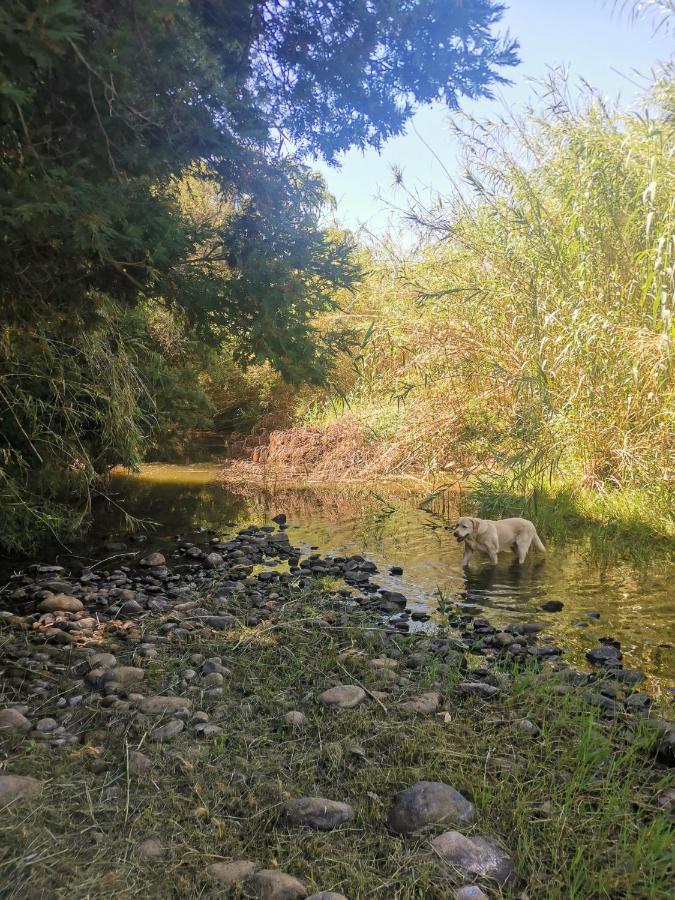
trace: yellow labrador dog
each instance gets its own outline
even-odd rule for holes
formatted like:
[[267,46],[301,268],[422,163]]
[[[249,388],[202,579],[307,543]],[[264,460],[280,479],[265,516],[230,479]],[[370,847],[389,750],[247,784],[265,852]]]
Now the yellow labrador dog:
[[545,548],[538,535],[534,523],[522,518],[509,518],[498,521],[476,518],[460,517],[454,527],[453,534],[457,541],[464,544],[463,566],[467,566],[474,551],[479,551],[488,554],[491,563],[496,565],[499,552],[510,549],[516,553],[519,563],[523,563],[531,545],[540,551],[545,553]]

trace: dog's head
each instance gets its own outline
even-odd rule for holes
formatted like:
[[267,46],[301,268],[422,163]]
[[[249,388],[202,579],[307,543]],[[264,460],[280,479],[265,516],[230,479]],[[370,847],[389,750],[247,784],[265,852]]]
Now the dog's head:
[[456,540],[460,543],[464,541],[468,536],[477,532],[479,524],[479,520],[475,518],[465,517],[459,517],[453,530],[453,534]]

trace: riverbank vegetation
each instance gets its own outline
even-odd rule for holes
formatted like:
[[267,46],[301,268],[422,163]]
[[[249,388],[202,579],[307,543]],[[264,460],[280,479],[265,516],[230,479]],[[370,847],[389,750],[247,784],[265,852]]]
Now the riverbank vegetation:
[[[565,667],[498,664],[486,675],[488,659],[435,648],[428,635],[385,634],[365,611],[341,607],[331,580],[311,578],[304,588],[246,580],[245,586],[274,596],[264,623],[242,625],[260,613],[241,592],[226,605],[238,624],[226,633],[193,632],[180,642],[147,644],[162,621],[144,617],[141,636],[130,622],[109,627],[101,649],[114,652],[118,667],[143,665],[144,678],[127,699],[91,696],[64,716],[68,733],[80,734],[82,743],[55,750],[29,736],[5,735],[13,774],[50,779],[38,798],[20,798],[2,822],[4,881],[8,898],[53,894],[99,897],[238,894],[231,861],[246,861],[238,876],[242,881],[257,869],[281,871],[302,882],[289,897],[330,889],[348,898],[444,898],[461,884],[477,880],[490,897],[545,896],[549,898],[642,897],[657,900],[671,896],[672,778],[653,757],[654,722],[618,710],[633,691],[608,677],[583,676]],[[396,795],[422,780],[450,784],[474,805],[473,822],[436,821],[430,806],[412,833],[395,833],[388,820]],[[468,874],[460,864],[444,870],[429,846],[434,837],[454,827],[471,837],[484,834],[514,863],[506,884]],[[352,818],[327,831],[288,822],[284,804],[302,796],[349,803]],[[86,656],[54,646],[33,675],[49,679],[53,697],[70,697],[75,689],[68,665],[87,670]],[[355,708],[331,709],[318,698],[336,684],[347,685],[362,700]],[[28,631],[3,638],[6,658],[26,661],[33,649]],[[223,616],[223,602],[208,590],[173,614],[186,618],[197,604]],[[63,712],[44,696],[39,709],[60,719]],[[178,722],[184,729],[160,739],[161,730]],[[459,648],[456,631],[439,632]],[[148,645],[156,648],[153,659],[140,658]],[[181,701],[192,709],[175,713]]]
[[344,358],[329,389],[301,397],[298,410],[303,430],[271,437],[267,459],[288,464],[314,451],[323,473],[352,473],[359,468],[373,476],[415,473],[428,478],[435,486],[469,480],[476,510],[484,514],[548,512],[553,531],[570,519],[595,518],[619,531],[636,526],[651,534],[672,535],[674,393],[672,363],[675,199],[675,92],[670,77],[658,81],[644,101],[649,114],[612,109],[589,90],[575,99],[554,76],[534,108],[524,116],[496,121],[456,120],[454,129],[466,156],[465,184],[427,209],[412,199],[409,216],[427,237],[422,249],[406,258],[393,254],[370,257],[368,273],[354,293],[342,293],[340,310],[326,318],[329,327],[353,327],[361,336],[359,351]]
[[[289,383],[315,383],[325,376],[334,347],[328,332],[318,332],[313,321],[356,276],[351,236],[322,224],[321,215],[329,200],[322,179],[307,165],[310,158],[331,161],[350,146],[371,147],[402,131],[417,104],[441,98],[455,106],[459,95],[482,96],[516,60],[515,44],[495,34],[502,8],[488,0],[460,6],[420,3],[395,13],[388,3],[215,2],[101,3],[96,0],[10,0],[0,14],[0,188],[3,236],[0,259],[0,544],[10,550],[25,547],[48,534],[68,534],[87,518],[92,497],[110,465],[136,466],[153,440],[211,418],[236,366],[267,363]],[[432,46],[426,38],[430,28],[444,38]]]

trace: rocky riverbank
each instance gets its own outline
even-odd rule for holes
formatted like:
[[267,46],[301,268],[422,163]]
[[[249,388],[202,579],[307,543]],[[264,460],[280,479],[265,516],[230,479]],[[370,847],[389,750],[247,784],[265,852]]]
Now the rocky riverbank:
[[377,587],[377,566],[362,557],[305,556],[291,544],[282,514],[274,526],[245,528],[229,539],[203,533],[179,538],[169,559],[153,550],[133,564],[68,573],[58,567],[37,565],[14,577],[2,595],[0,643],[2,667],[0,804],[4,809],[0,855],[8,897],[218,896],[359,898],[524,897],[669,896],[668,845],[674,796],[670,779],[675,732],[640,688],[641,672],[621,667],[621,650],[609,636],[588,654],[595,671],[583,674],[564,664],[564,651],[546,639],[545,619],[498,630],[487,620],[455,608],[445,610],[431,633],[410,626],[428,615],[408,611],[404,595]]

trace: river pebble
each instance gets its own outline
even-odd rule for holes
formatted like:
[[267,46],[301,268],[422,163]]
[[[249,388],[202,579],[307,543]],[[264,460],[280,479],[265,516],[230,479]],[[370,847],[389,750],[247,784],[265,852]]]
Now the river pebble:
[[346,708],[353,708],[363,702],[366,698],[366,693],[364,689],[355,685],[339,685],[325,691],[318,696],[321,703],[329,707]]
[[430,843],[439,872],[452,879],[457,869],[472,877],[483,877],[496,881],[501,887],[507,882],[514,870],[512,858],[495,843],[491,838],[479,835],[470,838],[457,831],[449,831],[440,835]]
[[304,797],[286,802],[283,807],[284,816],[291,824],[308,826],[323,831],[328,831],[350,820],[354,814],[353,808],[347,803],[316,797]]
[[396,796],[395,803],[388,816],[388,824],[391,830],[400,833],[410,833],[428,825],[439,824],[450,821],[458,824],[469,823],[474,819],[474,805],[452,786],[440,782],[422,781],[402,791]]
[[224,888],[238,883],[242,883],[255,873],[255,864],[247,860],[238,860],[230,862],[218,862],[210,864],[206,869],[206,873],[208,877],[219,882]]
[[293,900],[306,897],[307,889],[304,883],[291,875],[275,869],[265,869],[258,872],[247,880],[246,885],[247,892],[260,900]]

